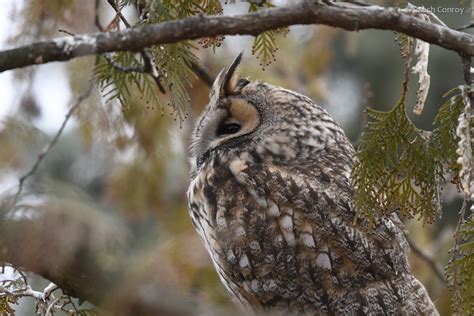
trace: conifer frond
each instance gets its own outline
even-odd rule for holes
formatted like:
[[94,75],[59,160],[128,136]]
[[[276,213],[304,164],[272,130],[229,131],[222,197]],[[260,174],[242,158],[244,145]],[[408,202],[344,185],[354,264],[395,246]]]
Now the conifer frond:
[[[162,1],[148,1],[142,3],[144,20],[146,24],[155,23],[171,20],[180,19],[200,14],[213,15],[221,15],[223,12],[222,6],[219,0],[203,0],[195,1],[181,0],[177,1],[169,0],[164,0]],[[224,38],[224,36],[216,36],[198,40],[198,43],[202,45],[205,48],[210,47],[214,50],[221,45]],[[129,6],[130,2],[135,3],[139,1],[135,0],[124,0]]]
[[456,128],[458,123],[458,119],[462,111],[463,107],[462,89],[459,86],[445,93],[444,97],[449,97],[445,103],[440,108],[437,115],[434,120],[436,126],[431,139],[431,145],[434,149],[438,158],[442,164],[442,168],[440,170],[440,177],[444,178],[446,173],[451,173],[451,181],[454,183],[459,184],[459,176],[460,166],[457,162],[457,156],[456,151],[458,143],[458,138],[456,134]]
[[434,121],[436,127],[431,134],[415,127],[406,115],[404,102],[400,102],[388,112],[384,112],[367,109],[369,120],[368,126],[364,132],[356,155],[357,159],[353,171],[352,179],[356,190],[356,201],[357,217],[364,216],[373,221],[376,213],[387,214],[396,210],[403,216],[420,216],[424,222],[432,222],[440,207],[440,188],[445,182],[446,173],[451,173],[455,183],[459,183],[458,175],[461,168],[457,162],[458,156],[456,152],[459,138],[456,134],[458,119],[464,107],[463,96],[464,87],[458,87],[445,94],[450,98],[441,107]]
[[187,86],[190,86],[190,78],[194,76],[191,70],[190,65],[193,63],[197,63],[197,58],[193,52],[195,48],[189,40],[167,45],[152,50],[157,64],[163,72],[165,85],[170,92],[170,96],[169,105],[171,105],[173,109],[173,113],[177,115],[180,122],[187,116],[190,99],[186,89]]
[[439,164],[435,154],[429,144],[429,138],[427,134],[415,127],[406,115],[404,102],[400,102],[391,110],[387,112],[376,111],[371,109],[366,110],[370,120],[365,132],[363,133],[352,175],[353,183],[356,188],[356,202],[357,216],[364,216],[373,221],[377,212],[386,215],[397,210],[402,217],[418,216],[425,222],[432,222],[440,207],[439,186],[438,174]]
[[461,227],[460,233],[461,235],[461,241],[459,245],[454,246],[458,247],[457,256],[448,264],[447,273],[448,282],[455,292],[453,306],[456,315],[474,315],[474,309],[474,281],[474,216],[472,213],[472,206],[471,209],[471,216]]
[[[196,6],[198,6],[201,12],[210,15],[222,15],[223,11],[221,4],[219,0],[202,0],[194,2]],[[220,47],[225,37],[220,35],[219,36],[209,37],[198,40],[198,43],[204,48],[212,48],[214,52],[217,47]]]
[[[259,59],[259,63],[263,70],[273,62],[276,61],[275,54],[278,49],[276,45],[276,36],[280,33],[286,35],[287,31],[287,28],[280,30],[272,30],[266,31],[262,33],[255,37],[252,47],[252,54],[256,56],[257,59]],[[257,12],[259,9],[259,7],[255,2],[250,3],[249,12]],[[267,8],[275,7],[268,1],[263,1],[260,6]]]
[[10,302],[9,301],[8,296],[4,295],[6,296],[0,297],[0,315],[14,315],[15,310],[10,306]]
[[401,33],[395,32],[395,39],[399,45],[400,51],[402,58],[408,58],[411,54],[411,53],[413,46],[413,38],[412,38],[407,35],[403,33]]
[[[190,82],[190,77],[194,76],[190,68],[190,64],[197,64],[197,59],[193,52],[196,49],[190,41],[184,41],[178,43],[160,46],[149,47],[147,51],[153,58],[156,65],[163,75],[161,79],[164,86],[168,88],[168,103],[173,109],[173,113],[179,118],[180,124],[187,114],[189,99],[186,89]],[[130,91],[134,86],[144,97],[146,103],[153,107],[161,107],[163,101],[155,88],[156,84],[149,75],[138,72],[122,73],[104,61],[96,69],[96,78],[109,100],[117,97],[125,110],[127,106],[127,99],[130,95]],[[161,1],[122,0],[119,7],[134,6],[139,8],[141,19],[135,26],[146,24],[159,23],[165,21],[183,18],[198,14],[218,14],[223,12],[219,0],[186,1],[182,0],[178,1],[165,0]],[[114,61],[125,66],[143,65],[142,60],[131,53],[117,53],[114,57]],[[207,46],[220,45],[218,38],[206,42]]]
[[276,61],[275,54],[277,50],[276,43],[275,31],[271,30],[272,31],[267,31],[260,34],[255,38],[252,47],[252,54],[257,56],[256,57],[260,61],[259,63],[263,70],[268,66],[274,61]]
[[[134,88],[145,97],[145,102],[157,107],[161,107],[158,97],[158,88],[152,78],[147,74],[139,72],[124,72],[117,69],[103,58],[101,60],[96,67],[94,71],[96,81],[107,101],[116,99],[120,102],[123,111],[127,111],[129,108],[128,100],[132,95]],[[141,65],[141,61],[134,53],[128,52],[117,52],[112,58],[113,62],[122,65],[127,65],[127,67]]]

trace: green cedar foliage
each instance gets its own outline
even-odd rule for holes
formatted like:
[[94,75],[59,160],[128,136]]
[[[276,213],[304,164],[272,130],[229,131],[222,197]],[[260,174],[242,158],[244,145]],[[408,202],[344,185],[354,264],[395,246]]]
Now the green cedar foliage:
[[[143,73],[134,71],[128,72],[121,71],[115,68],[102,57],[95,69],[95,79],[107,101],[117,99],[122,106],[123,111],[129,111],[129,99],[132,97],[135,90],[145,97],[147,103],[160,105],[160,101],[158,97],[158,89],[152,77]],[[141,65],[142,61],[137,54],[129,52],[118,52],[111,57],[114,63],[128,67],[136,67]]]
[[[277,52],[278,48],[276,44],[276,39],[277,35],[281,34],[286,35],[288,32],[288,28],[279,29],[266,31],[256,36],[253,42],[252,49],[252,53],[260,61],[260,65],[263,70],[272,63],[275,59],[275,53]],[[258,4],[255,2],[250,2],[249,12],[258,12],[259,7],[266,8],[270,8],[275,7],[271,2],[267,1],[262,1]]]
[[471,212],[470,218],[463,223],[461,227],[459,244],[454,246],[454,248],[450,251],[455,252],[454,257],[449,264],[447,271],[448,282],[454,293],[453,307],[456,314],[470,315],[474,315],[474,216]]
[[[387,215],[396,211],[402,218],[411,218],[416,216],[425,223],[432,223],[437,215],[441,215],[440,189],[449,181],[455,184],[462,190],[459,175],[462,166],[458,162],[459,155],[458,150],[460,138],[456,133],[459,123],[459,119],[469,99],[468,95],[472,92],[472,88],[467,86],[459,86],[447,92],[444,96],[447,100],[440,108],[434,120],[435,129],[431,132],[420,130],[411,122],[406,112],[406,99],[413,44],[413,40],[405,35],[398,35],[397,39],[401,49],[401,55],[405,61],[404,77],[401,100],[390,110],[386,112],[370,109],[366,110],[369,121],[358,148],[352,175],[353,184],[356,190],[355,204],[358,218],[370,219],[373,224],[377,214]],[[456,314],[472,315],[474,311],[474,220],[471,206],[469,219],[460,218],[460,227],[456,234],[455,243],[452,250],[453,256],[447,269],[448,281],[454,292],[453,306]],[[465,196],[464,210],[468,210],[469,196]],[[474,123],[471,118],[471,131],[474,131]],[[469,213],[462,211],[460,217]]]
[[437,180],[438,161],[426,133],[416,128],[406,116],[404,102],[399,102],[394,108],[387,112],[376,111],[371,109],[366,110],[370,121],[362,137],[357,156],[357,161],[353,171],[353,181],[357,189],[356,206],[358,212],[363,212],[369,219],[374,220],[374,212],[382,212],[387,215],[397,209],[402,216],[411,217],[417,215],[425,221],[431,222],[439,207],[439,184]]
[[[120,102],[124,111],[130,110],[129,99],[135,91],[141,94],[149,108],[162,108],[165,103],[171,106],[173,114],[182,122],[186,116],[190,100],[186,88],[190,83],[192,76],[191,65],[199,63],[194,53],[196,48],[192,41],[182,41],[174,44],[149,47],[146,51],[158,68],[160,82],[166,90],[166,95],[160,94],[156,81],[150,75],[141,71],[129,71],[125,72],[103,59],[95,69],[95,76],[97,81],[108,101],[116,99]],[[141,18],[132,27],[148,24],[158,23],[170,20],[180,19],[199,14],[222,14],[222,8],[219,0],[186,1],[185,0],[177,1],[165,0],[161,1],[124,0],[118,5],[122,9],[128,6],[136,8]],[[138,68],[144,64],[141,54],[128,52],[118,52],[111,57],[115,64],[121,65],[127,68],[134,67]],[[215,49],[222,41],[222,37],[202,39],[199,43],[204,47],[211,47]]]
[[368,126],[362,136],[358,149],[355,166],[353,170],[353,183],[356,188],[356,207],[358,215],[374,220],[374,212],[381,212],[385,215],[397,210],[402,217],[410,217],[417,216],[425,222],[432,223],[440,210],[440,188],[445,182],[446,174],[451,173],[455,182],[459,168],[456,151],[458,139],[456,133],[458,118],[464,106],[461,87],[448,92],[449,99],[442,105],[435,119],[436,128],[431,133],[417,128],[408,118],[404,101],[400,101],[394,108],[387,112],[378,111],[371,109],[366,110],[369,120]]
[[[182,122],[186,116],[190,100],[185,88],[190,85],[190,80],[194,75],[191,70],[192,65],[198,64],[198,60],[194,53],[197,48],[193,41],[183,41],[173,44],[154,46],[147,48],[148,55],[152,56],[159,72],[159,80],[166,91],[165,96],[160,92],[154,79],[149,74],[139,70],[145,64],[140,53],[120,52],[115,53],[108,58],[113,60],[115,66],[103,58],[95,70],[95,77],[107,101],[118,100],[124,112],[130,110],[129,100],[135,91],[141,94],[149,108],[159,108],[163,110],[165,104],[170,105],[174,115]],[[176,1],[168,0],[120,0],[119,5],[120,10],[126,7],[135,8],[140,18],[132,27],[180,19],[200,14],[213,15],[220,15],[223,11],[219,0],[202,0],[198,1],[180,0]],[[263,69],[275,60],[276,46],[276,35],[281,34],[286,35],[288,28],[273,30],[262,33],[255,38],[252,48],[252,53],[258,58]],[[201,39],[196,42],[205,49],[209,47],[214,50],[222,44],[223,36]],[[274,6],[270,1],[262,1],[261,3],[249,2],[249,12],[256,12],[261,8],[270,8]],[[122,68],[131,68],[138,69],[124,72]]]

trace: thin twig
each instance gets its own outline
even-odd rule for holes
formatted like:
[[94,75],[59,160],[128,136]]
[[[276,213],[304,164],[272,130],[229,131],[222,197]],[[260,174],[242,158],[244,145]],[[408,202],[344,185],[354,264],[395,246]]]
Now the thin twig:
[[39,154],[37,159],[31,169],[19,179],[19,184],[18,189],[15,195],[13,200],[12,207],[16,206],[18,199],[22,192],[25,181],[31,176],[35,173],[39,166],[46,156],[58,141],[64,130],[70,118],[75,111],[81,104],[84,100],[88,98],[91,92],[94,85],[92,80],[91,80],[86,90],[76,98],[71,107],[67,113],[63,122],[61,126],[45,150],[44,150]]
[[428,265],[433,271],[440,280],[441,281],[445,284],[446,284],[446,280],[444,275],[444,271],[440,263],[439,263],[434,259],[432,255],[422,248],[407,234],[405,234],[406,239],[412,251],[420,258],[428,264]]
[[73,301],[72,302],[71,296],[63,296],[64,300],[64,302],[61,307],[60,309],[64,311],[70,311],[64,307],[71,305],[74,310],[75,313],[79,312],[78,311],[78,309]]
[[99,16],[99,10],[100,0],[96,0],[95,5],[94,14],[95,12],[94,23],[98,30],[102,32],[104,29],[100,21]]
[[444,27],[448,27],[439,17],[430,10],[429,10],[422,6],[421,7],[408,3],[405,9],[398,9],[402,12],[418,17],[421,15],[426,15],[430,17],[439,24],[443,26]]
[[326,1],[323,1],[328,5],[338,6],[342,7],[347,6],[347,4],[355,6],[358,6],[367,7],[372,5],[360,1],[352,0],[346,0],[342,2],[338,3],[339,2],[334,2],[330,0]]
[[[113,60],[112,55],[113,54],[108,53],[104,53],[103,55],[106,61],[114,68],[120,71],[125,73],[136,72],[144,73],[146,70],[147,66],[125,66],[120,64]],[[100,30],[98,31],[104,32],[104,29],[100,21],[98,14],[99,0],[96,0],[95,9],[95,26]],[[129,25],[121,13],[120,15],[125,21],[125,25]],[[164,93],[166,92],[161,91]]]
[[363,133],[369,121],[368,115],[367,113],[368,109],[372,108],[372,99],[374,95],[369,82],[366,82],[363,89],[363,96],[361,104],[363,109],[361,116],[362,116],[360,121],[359,134],[356,140],[352,143],[353,145],[356,149],[357,150],[360,143],[361,142]]
[[461,56],[462,60],[463,70],[464,82],[465,80],[466,85],[470,86],[472,84],[471,71],[471,60],[470,56]]
[[145,65],[144,66],[144,70],[151,75],[158,87],[160,91],[164,94],[166,93],[166,90],[161,82],[161,78],[164,77],[162,73],[154,61],[154,60],[150,53],[145,49],[143,49],[140,53],[143,59]]
[[49,303],[45,313],[45,316],[53,315],[52,313],[52,309],[56,307],[55,304],[61,299],[57,298],[59,299],[54,299],[50,304]]
[[[145,48],[139,51],[144,63],[144,67],[142,67],[140,72],[148,73],[154,80],[158,87],[161,93],[165,94],[166,90],[161,82],[161,79],[163,75],[160,70],[155,63],[153,57]],[[121,12],[115,0],[108,0],[109,5],[113,8],[116,13],[127,28],[131,28],[131,25]]]
[[[160,78],[163,74],[158,73],[159,69],[154,62],[152,57],[145,49],[140,52],[144,61],[145,66],[142,71],[150,73],[153,78],[163,94],[167,92],[162,85]],[[193,72],[211,88],[215,79],[203,68],[195,63],[191,63],[190,67]],[[131,26],[127,19],[123,15],[119,9],[118,9],[114,0],[108,0],[108,3],[112,6],[116,13],[127,28],[130,28]]]
[[43,291],[43,297],[44,295],[45,299],[49,299],[49,298],[52,293],[53,292],[58,289],[58,286],[55,284],[51,282]]
[[130,28],[131,26],[131,25],[123,15],[117,5],[116,1],[114,0],[109,0],[107,1],[109,4],[114,10],[126,27],[126,28]]
[[467,29],[472,28],[474,27],[474,23],[470,23],[470,24],[465,25],[458,28],[454,28],[454,30],[458,31],[462,31]]
[[[208,71],[196,63],[192,62],[191,61],[190,68],[194,73],[199,78],[211,88],[214,81],[214,78],[207,72]],[[152,71],[158,72],[159,69],[153,61],[152,56],[144,49],[141,53],[144,60],[145,66],[145,71]],[[108,2],[116,11],[118,15],[124,24],[127,28],[131,27],[129,23],[120,11],[117,12],[116,4],[115,4],[114,0],[108,0]],[[159,87],[162,93],[166,93],[165,88],[161,89],[162,85],[159,79],[162,74],[160,73],[155,73],[157,74],[152,74],[152,76]],[[137,10],[141,19],[145,18],[144,14],[139,12],[141,11],[139,7],[137,7]]]
[[214,77],[210,75],[208,71],[199,65],[199,64],[193,62],[190,64],[190,68],[194,73],[196,75],[205,83],[211,88],[214,81]]
[[20,270],[22,269],[16,268],[13,269],[20,275],[20,279],[21,277],[22,279],[24,283],[24,284],[28,284],[26,275],[25,274],[23,271]]
[[64,33],[71,36],[75,36],[75,34],[67,30],[63,29],[59,29],[58,32],[63,33]]
[[145,72],[145,68],[141,65],[135,66],[125,66],[113,60],[111,54],[107,53],[102,55],[104,56],[104,57],[107,62],[114,68],[120,71],[125,73],[138,72],[142,73]]
[[[410,53],[409,52],[406,56],[402,56],[404,60],[403,78],[401,95],[402,95],[401,99],[406,105],[406,101],[408,90],[408,86],[410,71],[410,66],[412,59],[412,54]],[[412,50],[413,45],[413,41],[411,37],[407,37],[408,45],[408,52]]]

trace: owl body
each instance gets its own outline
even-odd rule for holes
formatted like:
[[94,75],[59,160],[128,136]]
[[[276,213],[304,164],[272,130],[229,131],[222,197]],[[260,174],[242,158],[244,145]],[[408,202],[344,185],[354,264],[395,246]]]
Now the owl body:
[[259,82],[251,82],[246,79],[236,80],[235,70],[240,57],[227,70],[220,73],[212,89],[209,104],[196,126],[191,153],[192,175],[188,196],[192,222],[208,252],[221,279],[233,299],[251,312],[270,311],[285,314],[332,315],[438,315],[422,284],[411,274],[407,259],[408,246],[404,236],[402,224],[396,215],[386,218],[378,218],[374,228],[368,231],[365,221],[354,223],[355,212],[353,203],[354,193],[350,179],[354,150],[341,128],[325,111],[308,98],[291,91]]

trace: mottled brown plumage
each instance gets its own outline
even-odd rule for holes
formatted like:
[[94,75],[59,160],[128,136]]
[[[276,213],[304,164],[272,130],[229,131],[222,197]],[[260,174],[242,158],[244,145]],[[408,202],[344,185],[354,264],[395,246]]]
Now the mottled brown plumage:
[[246,79],[236,80],[235,71],[241,56],[226,71],[221,72],[213,86],[208,107],[196,124],[191,152],[192,177],[188,195],[192,221],[210,255],[220,277],[233,299],[250,311],[270,310],[285,313],[323,315],[437,315],[435,308],[421,283],[411,274],[407,258],[408,246],[403,234],[403,225],[395,214],[390,218],[378,218],[374,230],[368,230],[363,222],[353,223],[355,213],[353,202],[354,193],[350,179],[354,149],[340,127],[325,111],[308,98],[297,93],[261,82],[251,82]]

